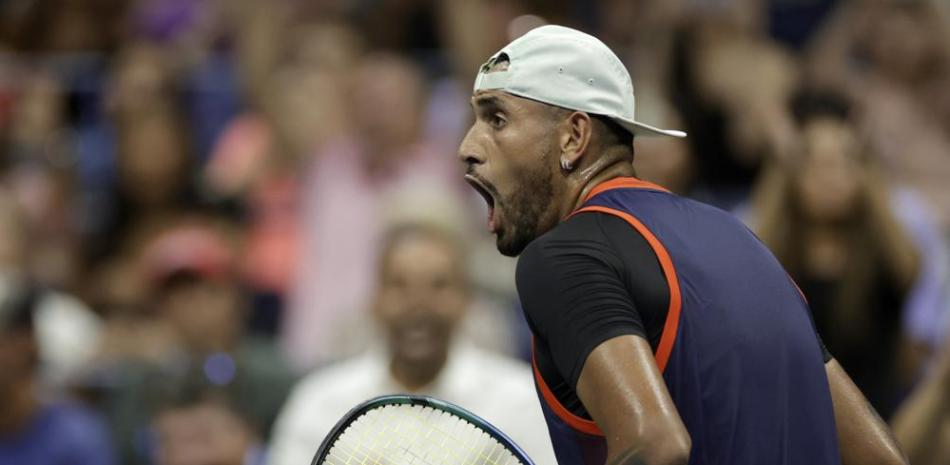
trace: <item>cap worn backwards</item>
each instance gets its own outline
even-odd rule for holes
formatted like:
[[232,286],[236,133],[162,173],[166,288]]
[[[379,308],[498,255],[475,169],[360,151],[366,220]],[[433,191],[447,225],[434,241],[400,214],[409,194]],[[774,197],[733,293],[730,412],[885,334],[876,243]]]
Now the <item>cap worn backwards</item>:
[[[534,29],[510,43],[495,54],[480,68],[473,90],[500,90],[510,94],[565,108],[609,117],[634,134],[685,137],[685,132],[654,127],[635,120],[635,103],[634,90],[629,73],[618,57],[600,40],[590,35],[567,27],[549,25]],[[507,69],[493,70],[491,66],[500,61],[508,61]]]

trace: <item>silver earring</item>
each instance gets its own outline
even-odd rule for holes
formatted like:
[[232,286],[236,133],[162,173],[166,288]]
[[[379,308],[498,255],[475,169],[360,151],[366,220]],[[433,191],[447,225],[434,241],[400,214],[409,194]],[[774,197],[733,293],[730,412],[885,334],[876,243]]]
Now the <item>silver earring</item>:
[[570,171],[573,169],[572,164],[568,159],[564,158],[563,157],[560,161],[560,162],[562,169],[567,170],[565,171]]

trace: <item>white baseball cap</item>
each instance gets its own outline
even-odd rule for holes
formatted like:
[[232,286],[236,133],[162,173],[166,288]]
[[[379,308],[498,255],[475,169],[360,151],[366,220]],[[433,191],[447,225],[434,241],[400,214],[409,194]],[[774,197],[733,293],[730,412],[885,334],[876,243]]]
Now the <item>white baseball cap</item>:
[[[600,40],[588,34],[563,26],[547,25],[532,30],[504,47],[480,67],[473,90],[500,90],[510,94],[565,108],[608,117],[636,135],[654,135],[685,137],[685,132],[654,127],[634,120],[635,102],[633,85],[628,71],[618,57]],[[506,59],[508,63],[507,69],[488,72],[492,65]]]

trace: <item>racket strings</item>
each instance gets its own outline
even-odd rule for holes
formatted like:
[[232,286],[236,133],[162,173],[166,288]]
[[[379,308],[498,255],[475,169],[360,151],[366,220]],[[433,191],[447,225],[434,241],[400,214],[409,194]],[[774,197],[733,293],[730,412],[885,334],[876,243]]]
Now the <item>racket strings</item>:
[[413,405],[392,405],[367,412],[352,423],[336,440],[322,464],[331,465],[520,465],[521,463],[507,448],[485,432],[455,415],[428,407]]

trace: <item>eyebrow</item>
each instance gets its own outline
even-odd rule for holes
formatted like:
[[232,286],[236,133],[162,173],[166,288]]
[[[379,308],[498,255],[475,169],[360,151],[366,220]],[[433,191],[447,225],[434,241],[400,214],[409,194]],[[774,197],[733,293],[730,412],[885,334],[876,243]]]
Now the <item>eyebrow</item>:
[[495,108],[499,109],[503,111],[506,109],[504,104],[498,97],[492,96],[477,96],[472,98],[471,103],[473,110],[477,110],[479,107],[486,108]]

